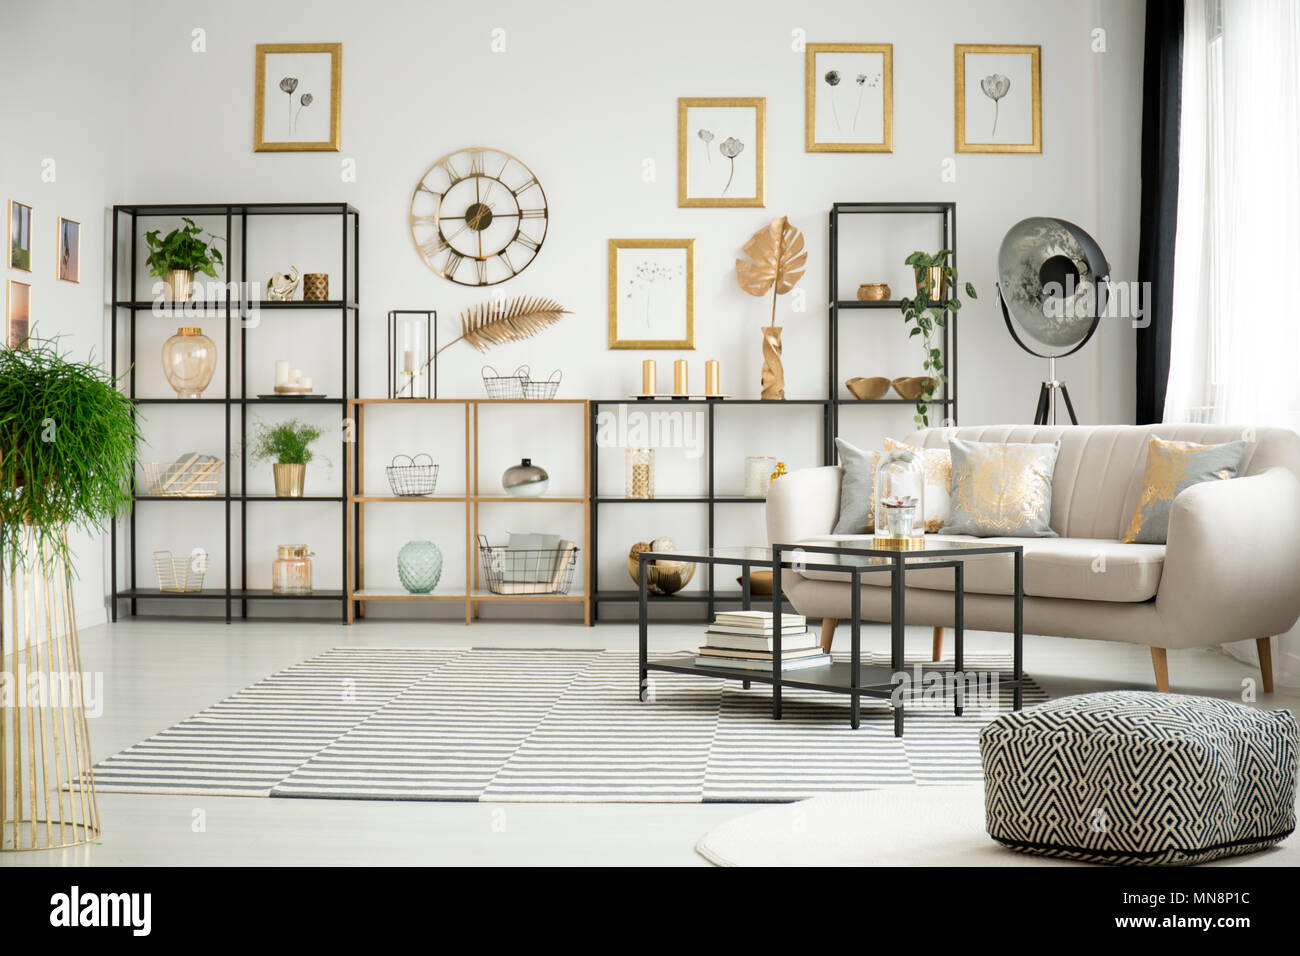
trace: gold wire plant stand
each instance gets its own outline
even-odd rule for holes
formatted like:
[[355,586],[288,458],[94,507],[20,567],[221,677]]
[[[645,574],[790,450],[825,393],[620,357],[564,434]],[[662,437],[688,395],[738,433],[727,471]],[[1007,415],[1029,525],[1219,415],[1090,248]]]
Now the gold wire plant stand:
[[83,684],[87,677],[81,663],[69,565],[48,544],[38,551],[34,536],[29,531],[29,561],[16,565],[6,553],[0,566],[0,762],[0,851],[51,849],[72,846],[96,840],[102,832],[95,791]]

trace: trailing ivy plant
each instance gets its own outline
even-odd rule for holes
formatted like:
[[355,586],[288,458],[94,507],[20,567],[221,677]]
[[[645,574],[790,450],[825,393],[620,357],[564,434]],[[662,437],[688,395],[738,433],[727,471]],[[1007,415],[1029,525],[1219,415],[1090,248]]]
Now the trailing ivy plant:
[[151,230],[145,234],[145,242],[151,251],[146,260],[151,276],[162,277],[173,271],[201,272],[211,277],[217,277],[217,266],[223,264],[222,254],[215,245],[224,239],[202,229],[191,218],[183,217],[184,226],[172,231],[160,239],[160,230]]
[[59,351],[57,341],[30,337],[21,348],[0,350],[0,540],[6,573],[35,557],[44,568],[71,561],[64,530],[70,525],[92,533],[103,529],[104,522],[126,513],[132,504],[132,482],[137,443],[141,441],[134,402],[117,388],[115,380],[94,359],[78,363]]
[[253,460],[260,461],[268,460],[280,464],[306,464],[314,459],[310,445],[324,434],[323,428],[294,419],[273,424],[263,423],[256,424],[249,451]]
[[[901,298],[900,304],[905,325],[912,325],[908,337],[921,336],[924,354],[923,368],[927,382],[917,400],[914,420],[919,427],[928,427],[930,404],[942,383],[948,382],[943,361],[943,351],[934,344],[934,336],[946,326],[948,312],[956,313],[961,307],[961,302],[956,293],[958,275],[955,267],[948,264],[951,251],[944,249],[932,254],[914,250],[905,260],[905,264],[912,266],[917,278],[917,292],[914,298]],[[929,280],[931,268],[941,268],[948,299],[934,297],[941,291],[932,288]],[[971,282],[965,282],[965,294],[971,299],[979,298]]]

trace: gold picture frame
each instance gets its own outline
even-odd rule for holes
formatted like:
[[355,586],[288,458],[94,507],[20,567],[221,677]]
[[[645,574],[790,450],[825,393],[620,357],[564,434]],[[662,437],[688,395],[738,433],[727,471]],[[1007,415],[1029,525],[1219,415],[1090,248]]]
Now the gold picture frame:
[[[81,222],[60,216],[57,220],[55,270],[56,279],[76,283],[80,283],[80,242]],[[71,230],[71,242],[65,242],[65,226],[75,227]]]
[[[955,118],[955,148],[957,153],[1003,153],[1042,154],[1041,113],[1041,45],[955,44],[954,49],[954,66],[955,88],[954,104]],[[1009,82],[1010,87],[995,97],[996,85],[992,90],[980,87],[984,95],[993,102],[992,131],[986,140],[969,140],[967,124],[967,107],[966,58],[971,55],[997,57],[1028,57],[1028,63],[1019,70],[1020,76],[1008,78],[1004,73],[1000,79]],[[1027,113],[1020,106],[1022,126],[1026,120],[1031,132],[1028,142],[996,142],[996,127],[1003,98],[1022,84],[1026,78],[1029,83],[1031,98]],[[985,79],[992,80],[996,74],[991,74]]]
[[[254,152],[282,151],[339,151],[341,147],[341,109],[342,43],[285,43],[285,44],[256,44],[254,120]],[[296,124],[304,111],[319,102],[321,90],[303,88],[299,78],[286,74],[275,83],[287,96],[287,122],[271,121],[266,103],[267,56],[297,56],[328,55],[329,99],[326,109],[309,115],[309,119],[318,124],[315,117],[328,112],[328,138],[296,139]],[[318,81],[324,72],[318,67],[313,71]],[[271,133],[288,134],[274,137]],[[302,65],[307,67],[308,61],[303,59]],[[320,86],[317,81],[310,86]]]
[[10,198],[7,209],[7,262],[8,268],[31,273],[34,246],[32,242],[34,211],[31,205]]
[[31,332],[31,284],[15,280],[8,280],[6,294],[5,346],[11,349],[26,349],[30,347],[27,341]]
[[[694,295],[695,271],[695,239],[609,239],[608,244],[608,348],[613,349],[695,349]],[[682,250],[681,272],[683,303],[679,318],[676,314],[652,316],[654,286],[662,281],[666,284],[674,280],[672,257],[661,255],[666,250]],[[641,266],[629,261],[628,265],[636,272],[631,278],[624,276],[619,264],[622,253],[651,252],[642,260],[648,272],[641,272]],[[631,308],[639,292],[644,291],[644,315],[634,322],[629,308],[627,322],[623,321],[624,312],[621,306],[626,301]],[[656,322],[662,327],[663,337],[650,335]],[[658,303],[662,314],[664,299],[659,298]]]
[[[893,45],[889,43],[810,43],[805,45],[805,152],[893,153],[894,145],[893,106]],[[881,56],[881,73],[875,79],[880,88],[879,98],[881,105],[881,137],[879,141],[874,140],[858,142],[843,138],[836,140],[823,136],[818,138],[819,79],[827,83],[827,95],[839,84],[838,75],[833,87],[824,77],[830,72],[818,68],[818,56],[831,57],[838,54],[847,59],[851,56]],[[876,86],[870,86],[871,74],[854,72],[854,82],[859,87],[857,97],[844,98],[854,103],[853,124],[857,125],[862,103],[870,91],[874,102]],[[830,100],[833,122],[840,123],[840,117],[834,100]]]
[[[765,121],[766,101],[765,97],[729,98],[678,98],[678,207],[684,208],[765,208]],[[730,124],[738,129],[724,129],[717,132],[703,128],[697,129],[694,138],[690,132],[692,110],[727,111],[731,110],[754,111],[752,122],[737,118]],[[738,131],[747,136],[752,125],[754,145],[750,156],[741,161],[741,186],[752,180],[753,193],[725,195],[733,180],[737,161],[744,153],[745,142],[732,134]],[[693,164],[697,166],[697,187],[705,180],[707,171],[716,168],[716,175],[707,177],[708,188],[698,188],[693,196],[691,170]],[[729,157],[721,151],[725,143],[734,141],[741,144],[741,152]],[[702,148],[691,150],[695,142],[702,142]],[[705,163],[698,162],[697,155],[705,156]],[[724,183],[719,190],[717,182]]]

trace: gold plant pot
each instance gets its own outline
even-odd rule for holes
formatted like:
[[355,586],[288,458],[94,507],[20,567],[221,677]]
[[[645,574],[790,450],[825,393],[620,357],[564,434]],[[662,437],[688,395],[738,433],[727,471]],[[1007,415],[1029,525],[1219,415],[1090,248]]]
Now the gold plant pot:
[[859,400],[874,400],[879,399],[886,395],[891,385],[891,380],[886,377],[879,376],[875,377],[857,377],[849,379],[845,383],[846,388]]
[[291,498],[303,498],[305,475],[305,464],[296,464],[274,463],[273,468],[275,491],[276,497]]
[[883,301],[889,298],[891,291],[890,286],[885,283],[868,283],[859,285],[857,292],[857,297],[859,301]]
[[784,400],[784,372],[781,357],[782,350],[781,335],[782,327],[769,326],[762,329],[762,345],[763,365],[761,375],[761,399],[766,400]]
[[175,302],[185,302],[190,300],[193,290],[194,272],[189,270],[171,270],[163,276],[163,282],[170,301]]
[[917,293],[926,292],[932,303],[946,301],[947,297],[947,281],[943,266],[935,266],[926,268],[914,267]]

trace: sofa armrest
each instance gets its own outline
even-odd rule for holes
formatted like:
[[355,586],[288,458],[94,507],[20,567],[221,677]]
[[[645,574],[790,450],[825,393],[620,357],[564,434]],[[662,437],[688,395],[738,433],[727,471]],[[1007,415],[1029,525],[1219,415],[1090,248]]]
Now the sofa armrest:
[[839,515],[842,470],[838,465],[797,470],[779,478],[770,485],[766,505],[766,522],[768,543],[792,543],[832,533]]
[[1231,480],[1202,482],[1187,489],[1175,498],[1171,509],[1164,566],[1156,598],[1157,611],[1168,626],[1169,646],[1199,646],[1274,635],[1288,631],[1300,616],[1300,480],[1287,468],[1272,468],[1260,474]]

